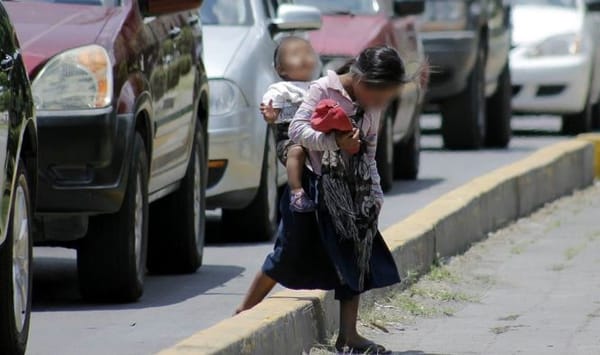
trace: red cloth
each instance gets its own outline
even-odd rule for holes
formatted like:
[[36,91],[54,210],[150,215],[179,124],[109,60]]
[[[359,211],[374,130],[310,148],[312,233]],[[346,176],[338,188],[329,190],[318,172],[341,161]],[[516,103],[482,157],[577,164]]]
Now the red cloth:
[[[317,105],[311,117],[311,126],[314,130],[326,133],[329,133],[333,131],[347,132],[351,132],[354,128],[350,119],[346,113],[336,101],[329,99],[322,99]],[[359,150],[359,148],[355,151],[348,152],[355,155]]]

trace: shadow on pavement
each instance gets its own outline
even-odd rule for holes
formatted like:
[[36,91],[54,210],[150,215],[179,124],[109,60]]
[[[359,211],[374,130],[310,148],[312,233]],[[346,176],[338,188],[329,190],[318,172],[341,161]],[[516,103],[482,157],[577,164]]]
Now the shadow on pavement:
[[225,234],[220,217],[211,216],[211,218],[207,219],[206,230],[206,242],[208,246],[222,246],[226,247],[239,246],[245,246],[250,245],[255,246],[263,244],[272,245],[274,238],[266,241],[253,241],[248,239],[248,237],[242,234],[236,235],[229,235]]
[[240,275],[245,269],[237,266],[221,265],[204,265],[195,274],[179,275],[147,275],[145,283],[144,294],[138,302],[123,304],[101,304],[87,303],[81,298],[78,288],[77,267],[75,258],[37,257],[34,261],[34,271],[32,307],[33,312],[71,311],[137,309],[156,307],[179,303],[203,293],[224,283]]
[[534,129],[536,130],[522,129],[513,129],[513,132],[512,130],[514,136],[532,137],[539,136],[562,136],[561,132],[560,131],[552,130],[540,130]]

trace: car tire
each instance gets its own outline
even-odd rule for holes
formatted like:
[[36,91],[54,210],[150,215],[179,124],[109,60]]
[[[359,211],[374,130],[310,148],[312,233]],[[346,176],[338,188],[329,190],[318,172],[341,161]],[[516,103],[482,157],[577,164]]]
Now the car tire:
[[20,161],[14,193],[7,237],[4,244],[0,246],[0,289],[3,295],[0,299],[0,354],[10,354],[21,355],[25,353],[28,338],[31,308],[32,268],[32,211],[29,187],[26,170],[22,161]]
[[386,110],[383,117],[383,123],[378,138],[376,157],[377,168],[381,179],[381,185],[383,192],[387,192],[393,187],[394,179],[394,164],[395,160],[394,153],[393,130],[393,117],[391,109]]
[[142,294],[146,268],[148,221],[148,161],[144,143],[140,134],[136,132],[134,140],[133,155],[124,198],[120,210],[113,214],[90,217],[88,235],[82,239],[78,248],[77,260],[81,295],[87,300],[106,302],[129,302],[136,301]]
[[511,124],[512,110],[511,104],[512,96],[512,90],[509,64],[507,63],[503,69],[499,78],[496,91],[488,100],[486,106],[486,128],[485,143],[487,147],[506,148],[511,140],[512,132]]
[[597,103],[593,105],[592,110],[592,130],[597,131],[595,130],[600,130],[600,103]]
[[590,102],[589,93],[588,94],[585,106],[582,111],[574,114],[567,114],[562,116],[562,120],[561,133],[568,135],[575,135],[591,131],[592,127],[593,116],[593,104]]
[[275,234],[278,223],[278,201],[277,168],[278,163],[273,134],[269,130],[267,134],[267,140],[264,153],[260,184],[256,195],[252,202],[245,208],[237,210],[224,210],[222,218],[223,228],[228,239],[232,240],[255,241],[267,241],[272,239]]
[[395,157],[396,161],[395,166],[395,172],[394,174],[396,178],[404,180],[416,180],[418,177],[420,167],[421,139],[421,131],[419,122],[417,122],[412,134],[406,141],[400,143],[395,146]]
[[466,89],[459,94],[444,101],[441,106],[442,118],[442,135],[445,147],[451,149],[478,149],[482,146],[485,129],[485,52],[483,47],[478,50],[475,64],[473,70],[469,76]]
[[194,273],[202,264],[203,250],[205,242],[206,218],[205,214],[206,206],[207,163],[206,156],[205,134],[200,122],[197,122],[192,152],[186,173],[178,190],[166,197],[153,203],[150,210],[150,225],[147,266],[150,272],[159,273]]

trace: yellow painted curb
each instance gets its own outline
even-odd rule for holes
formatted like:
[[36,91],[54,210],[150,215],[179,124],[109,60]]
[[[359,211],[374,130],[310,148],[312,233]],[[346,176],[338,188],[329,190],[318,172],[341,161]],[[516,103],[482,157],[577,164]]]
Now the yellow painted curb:
[[[598,136],[585,135],[576,140],[564,141],[542,149],[519,161],[477,178],[460,187],[445,194],[409,217],[385,230],[383,235],[401,272],[422,274],[427,271],[437,257],[455,255],[467,249],[472,243],[482,239],[489,233],[520,217],[527,215],[544,204],[592,183],[594,178],[594,162],[597,175],[600,162],[600,140]],[[272,296],[251,310],[225,320],[210,328],[200,331],[170,348],[163,350],[159,355],[202,354],[236,355],[243,354],[299,354],[309,351],[313,344],[323,340],[334,331],[337,323],[337,306],[333,299],[332,292],[316,291],[283,291]],[[364,296],[376,297],[380,291],[375,291]]]
[[595,161],[594,165],[595,175],[598,178],[600,178],[600,133],[588,133],[586,134],[582,134],[577,137],[577,139],[583,140],[591,143],[594,144],[595,150]]

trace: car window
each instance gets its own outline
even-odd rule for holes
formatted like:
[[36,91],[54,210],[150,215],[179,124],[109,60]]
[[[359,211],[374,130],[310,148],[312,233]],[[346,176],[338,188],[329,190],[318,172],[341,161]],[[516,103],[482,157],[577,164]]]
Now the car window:
[[248,0],[205,0],[201,8],[201,15],[202,23],[208,25],[237,26],[248,26],[253,23],[252,10],[251,6]]
[[322,13],[327,14],[332,14],[345,13],[359,15],[369,15],[378,13],[380,8],[379,4],[377,0],[295,0],[296,5],[297,4],[314,6],[321,10]]
[[577,6],[577,0],[512,0],[512,5],[543,5],[554,6],[574,8]]
[[83,5],[104,6],[116,6],[119,2],[119,0],[19,0],[19,2],[42,2],[62,4],[72,4]]

